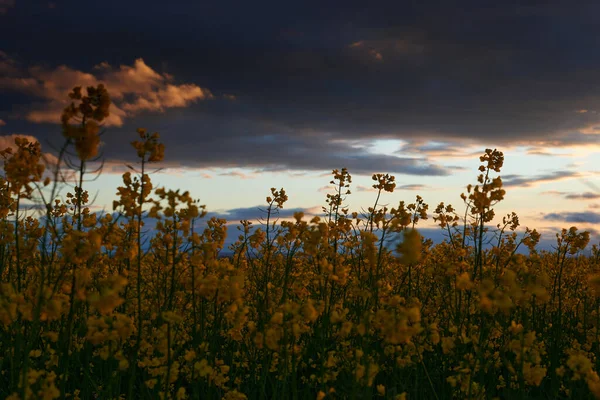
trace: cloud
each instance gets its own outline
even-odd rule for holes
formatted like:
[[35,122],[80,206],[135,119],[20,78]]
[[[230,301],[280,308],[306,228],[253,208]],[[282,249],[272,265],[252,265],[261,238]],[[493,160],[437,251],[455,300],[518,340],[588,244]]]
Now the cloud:
[[[203,82],[206,86],[224,93],[239,93],[239,103],[248,102],[252,120],[267,120],[299,130],[309,127],[319,132],[345,137],[423,138],[450,141],[466,138],[481,143],[496,142],[500,145],[514,142],[547,141],[577,132],[600,122],[600,116],[591,112],[577,114],[574,110],[600,110],[600,98],[594,89],[600,82],[595,54],[588,49],[594,46],[596,5],[591,2],[574,7],[561,0],[549,0],[543,6],[510,6],[500,3],[492,7],[433,2],[426,0],[408,9],[400,2],[366,10],[354,3],[319,14],[311,7],[280,15],[270,1],[262,5],[238,7],[233,15],[226,2],[207,9],[191,3],[180,12],[172,14],[146,8],[145,17],[151,22],[160,16],[164,30],[140,33],[127,17],[139,10],[140,2],[119,3],[120,14],[114,5],[89,5],[73,11],[75,16],[96,15],[101,23],[88,27],[90,34],[75,38],[68,25],[55,15],[29,16],[41,31],[35,39],[21,39],[18,46],[32,59],[90,60],[110,42],[111,65],[134,53],[144,55],[144,60],[168,60],[183,82]],[[7,34],[24,26],[26,21],[22,17],[6,23],[1,32]],[[547,41],[540,32],[554,30],[558,25],[565,34],[557,41]],[[226,16],[235,19],[236,29],[213,24]],[[134,109],[156,106],[156,101],[146,99],[132,105]],[[77,55],[63,47],[68,42],[78,49]],[[299,34],[282,36],[282,28]],[[538,29],[531,31],[531,18],[535,18]],[[111,33],[102,27],[115,26]],[[236,118],[245,112],[235,109]],[[17,43],[9,46],[16,53]]]
[[[600,136],[600,131],[596,132],[597,126],[582,125],[579,129],[579,131],[573,132],[566,132],[561,136],[532,140],[525,142],[522,140],[517,143],[528,144],[535,146],[532,152],[534,153],[538,150],[550,147],[560,148],[569,147],[582,147],[597,146]],[[549,154],[554,156],[559,154]]]
[[[404,157],[374,154],[354,146],[354,141],[345,141],[333,136],[329,137],[307,130],[299,131],[267,121],[254,121],[233,117],[225,119],[207,114],[201,114],[185,119],[164,121],[159,118],[146,119],[147,126],[154,126],[164,140],[166,146],[165,160],[175,159],[189,168],[216,168],[253,170],[254,174],[266,172],[313,171],[329,171],[346,167],[352,175],[370,175],[377,173],[401,174],[423,176],[448,176],[452,171],[423,157]],[[106,135],[107,146],[113,149],[115,158],[125,158],[132,152],[126,147],[119,146],[119,135]],[[190,121],[199,128],[194,131],[193,142],[190,137],[189,128]]]
[[240,171],[229,171],[227,172],[220,173],[217,175],[227,177],[234,177],[236,178],[245,180],[250,179],[255,179],[256,177],[255,175],[251,174],[246,174]]
[[0,15],[4,15],[7,13],[9,9],[14,7],[15,5],[15,0],[0,0]]
[[598,193],[586,192],[582,193],[577,193],[567,194],[564,196],[566,199],[579,200],[591,200],[600,199],[600,194]]
[[404,185],[401,185],[396,188],[397,189],[402,190],[417,191],[426,190],[428,187],[426,185],[418,184],[408,184]]
[[[256,220],[265,218],[266,214],[264,211],[266,207],[264,206],[256,206],[252,207],[246,207],[231,209],[224,211],[215,211],[207,215],[207,218],[214,216],[225,219],[229,222],[237,222],[241,220]],[[303,212],[306,216],[315,215],[316,206],[311,208],[287,208],[279,209],[273,218],[277,218],[284,219],[293,217],[294,213],[299,212]],[[318,207],[319,213],[320,215],[320,207]]]
[[[416,184],[408,184],[404,185],[396,186],[395,190],[398,191],[400,190],[415,191],[425,190],[427,187],[426,185]],[[357,185],[352,185],[350,188],[351,192],[377,192],[377,190],[371,186]],[[329,186],[323,186],[318,189],[319,192],[328,193],[333,190],[332,186],[328,185]]]
[[542,156],[555,156],[557,155],[553,153],[548,151],[537,148],[532,148],[534,149],[528,149],[526,153],[527,155]]
[[354,191],[359,192],[375,192],[378,190],[370,186],[357,185],[354,189]]
[[[442,176],[449,175],[449,171],[426,160],[400,157],[365,154],[359,151],[350,151],[338,154],[335,150],[329,155],[326,148],[320,151],[310,152],[305,149],[299,148],[292,154],[287,155],[275,152],[278,150],[274,148],[272,153],[262,154],[260,158],[253,160],[246,156],[245,162],[235,165],[240,167],[246,165],[268,172],[283,171],[293,168],[313,171],[328,170],[341,166],[347,167],[351,174],[364,175],[369,175],[380,172],[385,173],[413,175]],[[214,166],[219,161],[215,159],[210,165]],[[231,166],[231,159],[227,164]]]
[[513,174],[505,175],[502,176],[504,187],[531,187],[539,185],[568,179],[578,178],[582,176],[581,173],[569,171],[557,171],[540,175],[529,176]]
[[[544,147],[598,146],[600,137],[593,128],[600,125],[600,97],[595,89],[600,84],[599,59],[593,51],[599,5],[590,1],[575,7],[562,0],[550,0],[542,6],[460,5],[424,0],[407,9],[400,1],[366,9],[357,2],[316,12],[316,7],[300,7],[282,14],[271,3],[238,5],[233,14],[226,1],[208,9],[191,2],[175,14],[145,7],[143,18],[148,25],[159,19],[163,29],[142,31],[126,16],[139,14],[141,2],[93,3],[71,10],[75,21],[94,15],[97,23],[86,27],[86,35],[75,35],[57,12],[23,15],[16,12],[0,24],[1,37],[20,34],[18,43],[9,41],[3,50],[41,68],[32,72],[7,61],[3,68],[19,70],[0,75],[11,80],[4,84],[23,88],[14,96],[0,101],[2,107],[19,112],[19,99],[32,121],[52,121],[61,107],[49,108],[51,100],[35,95],[42,103],[33,105],[18,94],[37,92],[42,84],[34,74],[53,72],[76,75],[83,80],[113,77],[115,108],[111,123],[152,127],[164,134],[168,157],[176,157],[188,166],[245,167],[246,159],[256,170],[310,170],[349,167],[352,171],[443,175],[443,158],[467,157],[492,143],[500,148],[520,145]],[[420,143],[416,159],[361,157],[359,151],[334,139],[368,142],[378,139],[392,139]],[[201,95],[181,86],[186,84],[208,87],[215,93],[234,93],[235,102],[221,95],[197,107],[180,92]],[[128,131],[115,129],[106,132],[107,154],[124,159]],[[159,118],[135,119],[136,114],[172,110]],[[98,63],[98,49],[111,48],[103,54],[108,62],[92,69],[88,63]],[[550,41],[541,33],[558,29],[566,34]],[[280,138],[277,145],[259,144],[262,135]],[[237,28],[213,23],[228,17]],[[38,36],[27,35],[27,26],[37,26]],[[131,63],[133,56],[143,56],[143,64]],[[68,71],[57,71],[60,64],[68,65]],[[539,29],[531,30],[532,17]],[[151,94],[138,97],[150,87]],[[175,80],[164,70],[174,73]]]
[[121,126],[126,118],[132,117],[142,112],[156,112],[161,113],[170,108],[181,108],[197,101],[212,98],[211,92],[192,83],[175,84],[171,75],[158,73],[144,62],[141,58],[136,59],[132,66],[122,65],[116,68],[105,62],[98,65],[90,72],[79,71],[64,65],[53,68],[34,66],[23,71],[18,69],[15,62],[5,54],[0,54],[0,71],[8,71],[7,75],[0,78],[0,88],[30,95],[42,100],[42,103],[35,106],[26,113],[27,120],[36,123],[58,123],[63,109],[69,103],[68,94],[74,86],[88,87],[103,83],[107,88],[113,101],[106,125]]
[[[402,185],[396,186],[395,190],[398,191],[406,190],[407,191],[417,191],[426,190],[427,186],[426,185],[418,184],[405,184],[407,185]],[[375,192],[378,190],[374,188],[361,185],[357,185],[354,189],[355,191],[360,192]]]
[[392,58],[402,57],[413,61],[418,60],[418,58],[426,49],[422,39],[413,35],[408,35],[405,37],[378,39],[372,39],[360,40],[352,43],[347,47],[361,56],[366,56],[367,60],[382,61]]
[[595,212],[591,211],[583,211],[581,212],[574,212],[552,213],[545,214],[543,217],[544,220],[557,221],[561,221],[571,223],[584,223],[595,224],[600,223],[600,213]]
[[600,199],[600,193],[589,192],[577,193],[573,193],[558,191],[547,191],[543,193],[545,194],[558,195],[570,200],[593,200]]
[[19,74],[19,70],[16,65],[16,61],[10,57],[4,52],[0,49],[0,75],[6,75],[4,76]]
[[447,141],[430,140],[426,138],[408,139],[402,145],[400,149],[395,152],[397,154],[417,154],[422,155],[436,159],[448,158],[455,159],[472,159],[477,158],[483,154],[485,149],[480,145],[476,144],[471,141],[457,139],[451,142]]

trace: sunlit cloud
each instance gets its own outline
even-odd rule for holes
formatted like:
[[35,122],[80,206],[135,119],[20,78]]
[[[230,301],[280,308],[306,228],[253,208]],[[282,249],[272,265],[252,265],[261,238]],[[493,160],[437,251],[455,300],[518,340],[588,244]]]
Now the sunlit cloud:
[[570,156],[579,156],[586,153],[600,151],[600,131],[594,124],[594,127],[581,126],[577,132],[571,132],[558,136],[541,140],[530,140],[516,142],[520,144],[528,144],[532,146],[530,151],[548,151],[548,148],[552,148],[551,155]]
[[16,75],[20,74],[20,72],[16,62],[13,58],[9,57],[6,53],[0,50],[0,75],[7,76],[12,75]]
[[105,62],[94,67],[92,73],[72,69],[64,64],[54,68],[35,66],[22,70],[16,68],[16,63],[5,54],[0,54],[0,70],[9,72],[0,79],[0,88],[11,90],[33,96],[44,101],[26,112],[26,119],[35,123],[59,123],[62,110],[68,105],[67,95],[74,86],[88,87],[103,83],[107,88],[113,101],[107,121],[107,125],[122,126],[125,120],[142,112],[163,112],[167,109],[185,107],[192,103],[213,97],[210,91],[191,83],[175,84],[173,76],[159,73],[146,64],[142,58],[137,58],[132,66],[124,65],[113,67]]

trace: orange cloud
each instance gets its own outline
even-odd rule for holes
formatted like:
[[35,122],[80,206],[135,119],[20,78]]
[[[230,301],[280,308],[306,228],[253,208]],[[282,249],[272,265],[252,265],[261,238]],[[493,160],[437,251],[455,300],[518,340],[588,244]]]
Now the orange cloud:
[[143,59],[136,59],[132,66],[124,65],[114,68],[105,62],[95,66],[92,73],[75,70],[64,65],[52,69],[36,66],[24,72],[17,69],[14,62],[5,53],[0,53],[0,69],[6,76],[0,78],[0,88],[10,89],[44,99],[46,103],[29,111],[26,116],[29,121],[37,123],[58,123],[63,109],[68,103],[67,95],[74,86],[91,86],[103,83],[108,89],[112,99],[111,114],[107,121],[107,125],[121,126],[125,119],[144,111],[155,112],[163,112],[167,109],[185,107],[196,101],[212,98],[210,91],[191,83],[175,84],[171,75],[158,73],[145,63]]

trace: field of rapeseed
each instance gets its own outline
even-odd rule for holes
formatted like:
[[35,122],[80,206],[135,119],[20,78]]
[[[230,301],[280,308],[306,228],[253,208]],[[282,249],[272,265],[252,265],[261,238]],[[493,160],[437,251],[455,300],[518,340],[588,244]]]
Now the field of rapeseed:
[[[599,398],[600,253],[596,245],[584,256],[590,235],[573,227],[557,234],[555,252],[536,251],[540,235],[534,230],[520,229],[517,214],[508,214],[495,226],[493,207],[505,197],[500,176],[504,154],[495,150],[484,151],[475,184],[468,186],[459,209],[443,203],[431,210],[422,198],[390,208],[378,204],[381,192],[394,192],[395,177],[381,174],[372,176],[377,195],[372,207],[358,214],[344,207],[352,179],[347,169],[334,171],[323,217],[306,218],[298,212],[292,220],[278,220],[278,212],[288,199],[284,189],[270,191],[260,227],[243,220],[231,257],[220,257],[227,231],[225,220],[211,218],[201,232],[196,228],[206,211],[188,193],[153,187],[148,168],[163,159],[165,149],[157,135],[140,128],[132,149],[140,160],[135,170],[124,174],[112,214],[98,215],[89,210],[91,200],[84,186],[87,163],[98,156],[100,126],[109,113],[110,97],[102,85],[70,93],[73,102],[62,115],[64,143],[56,163],[45,166],[40,145],[17,138],[14,148],[1,151],[5,170],[0,184],[0,398],[17,399],[351,399],[520,399]],[[434,245],[415,230],[420,220],[431,218],[447,233],[447,241]],[[78,184],[65,197],[57,195],[64,170],[75,174]],[[34,199],[42,206],[41,218],[35,218],[22,210]],[[143,227],[155,219],[156,233],[148,238]]]

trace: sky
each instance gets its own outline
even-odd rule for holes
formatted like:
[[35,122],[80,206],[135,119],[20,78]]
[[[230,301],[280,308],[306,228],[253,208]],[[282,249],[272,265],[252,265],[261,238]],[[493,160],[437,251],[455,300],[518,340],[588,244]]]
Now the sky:
[[[372,173],[388,173],[396,176],[397,190],[382,196],[381,203],[393,206],[421,195],[432,211],[440,201],[464,210],[460,196],[468,183],[476,184],[480,156],[486,148],[496,148],[506,155],[502,175],[507,195],[496,208],[498,217],[515,210],[523,225],[540,230],[547,246],[557,230],[575,225],[592,232],[593,240],[599,241],[600,205],[600,1],[549,0],[543,1],[386,1],[382,2],[264,1],[71,1],[0,0],[0,149],[11,145],[17,135],[40,141],[44,150],[52,155],[61,144],[60,116],[72,87],[105,84],[114,102],[102,136],[103,174],[84,185],[96,197],[95,208],[110,208],[126,164],[135,163],[135,153],[128,143],[136,139],[138,126],[159,133],[166,146],[165,160],[152,178],[155,185],[190,191],[212,214],[225,217],[233,223],[258,216],[271,187],[284,188],[290,197],[285,210],[317,215],[324,204],[332,169],[347,168],[354,178],[346,204],[357,212],[372,205],[377,194],[370,189]],[[435,225],[431,219],[421,226],[435,236]]]

